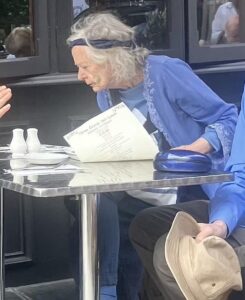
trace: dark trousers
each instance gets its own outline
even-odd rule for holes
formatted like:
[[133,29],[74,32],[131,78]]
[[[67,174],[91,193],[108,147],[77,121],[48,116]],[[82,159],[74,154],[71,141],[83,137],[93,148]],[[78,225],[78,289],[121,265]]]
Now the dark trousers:
[[[208,201],[201,200],[197,200],[193,201],[166,206],[150,208],[143,211],[138,214],[131,224],[129,234],[130,234],[130,238],[144,266],[145,270],[144,288],[141,299],[144,300],[185,300],[166,263],[164,257],[164,239],[170,228],[173,220],[178,211],[185,211],[191,215],[200,223],[208,223]],[[239,235],[234,233],[234,235],[230,236],[227,240],[232,246],[236,250],[244,241],[239,240]],[[245,299],[245,294],[243,290],[242,292],[234,292],[229,299],[236,300],[240,300]],[[162,255],[158,256],[159,252],[156,248],[162,247]],[[245,274],[244,268],[242,268],[243,278]]]

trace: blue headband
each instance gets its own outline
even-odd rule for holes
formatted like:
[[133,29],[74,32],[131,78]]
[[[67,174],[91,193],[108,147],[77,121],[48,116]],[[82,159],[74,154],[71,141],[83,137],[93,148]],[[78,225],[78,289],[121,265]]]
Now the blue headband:
[[126,41],[112,40],[99,39],[95,40],[88,40],[88,44],[86,41],[87,40],[80,38],[82,39],[76,39],[70,42],[69,43],[70,48],[74,47],[75,46],[88,46],[90,45],[98,49],[107,49],[115,47],[122,47],[135,48],[135,43],[131,40]]

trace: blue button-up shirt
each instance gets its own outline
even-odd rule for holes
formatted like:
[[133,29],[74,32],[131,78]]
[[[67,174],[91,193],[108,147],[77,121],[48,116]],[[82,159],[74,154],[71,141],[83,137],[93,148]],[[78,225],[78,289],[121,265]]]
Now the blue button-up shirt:
[[233,142],[231,154],[225,170],[233,172],[235,177],[233,182],[221,184],[216,193],[214,198],[211,200],[210,217],[210,222],[214,222],[216,220],[220,220],[224,221],[227,225],[229,230],[229,235],[239,225],[245,226],[245,89],[244,91],[241,106],[241,110],[238,121]]

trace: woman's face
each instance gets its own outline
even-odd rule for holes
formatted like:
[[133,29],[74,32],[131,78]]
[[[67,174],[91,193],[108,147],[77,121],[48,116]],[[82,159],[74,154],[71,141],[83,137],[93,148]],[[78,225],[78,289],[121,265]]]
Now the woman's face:
[[88,46],[74,46],[72,49],[72,54],[75,64],[78,68],[78,79],[85,82],[89,86],[93,89],[94,93],[102,90],[107,89],[112,87],[112,74],[110,68],[108,64],[99,64],[92,61],[88,54]]

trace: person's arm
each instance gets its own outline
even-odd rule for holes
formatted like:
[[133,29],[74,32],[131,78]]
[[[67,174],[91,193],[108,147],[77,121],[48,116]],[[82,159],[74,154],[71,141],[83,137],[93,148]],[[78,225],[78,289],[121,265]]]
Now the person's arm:
[[243,171],[239,172],[235,172],[235,178],[234,182],[222,184],[217,191],[213,199],[211,199],[210,208],[209,224],[200,224],[201,231],[197,237],[198,240],[201,240],[210,235],[215,235],[220,237],[225,238],[230,235],[233,231],[238,225],[244,216],[245,210],[245,164],[243,167]]
[[[175,60],[174,64],[172,60],[170,60],[165,69],[166,78],[163,78],[168,82],[166,94],[167,93],[169,101],[172,101],[177,110],[183,111],[187,115],[197,122],[205,125],[205,132],[195,141],[189,145],[179,145],[183,148],[204,153],[208,153],[214,151],[220,154],[220,158],[225,157],[229,154],[237,120],[237,110],[235,105],[226,103],[203,82],[191,69],[187,64],[180,60]],[[172,78],[171,82],[167,77]]]
[[241,111],[239,116],[229,161],[228,161],[226,170],[230,171],[234,173],[234,180],[235,181],[221,184],[216,193],[213,199],[211,199],[210,208],[209,224],[200,224],[201,231],[197,238],[200,240],[210,235],[216,235],[224,238],[232,233],[232,232],[238,225],[244,216],[245,212],[245,141],[244,137],[245,123],[245,90],[244,92],[241,107]]
[[8,88],[5,86],[0,86],[0,119],[8,110],[9,112],[10,106],[11,108],[10,104],[7,104],[7,103],[10,99],[12,97],[12,93],[10,88]]

